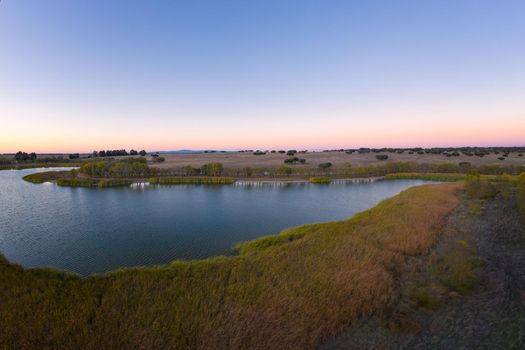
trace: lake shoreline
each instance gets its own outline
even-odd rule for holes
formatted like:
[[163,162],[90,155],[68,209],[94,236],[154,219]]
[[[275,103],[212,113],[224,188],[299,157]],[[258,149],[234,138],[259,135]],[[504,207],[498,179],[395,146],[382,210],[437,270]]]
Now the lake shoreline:
[[449,173],[392,173],[381,176],[350,177],[331,174],[321,177],[294,176],[286,177],[246,177],[200,176],[178,176],[134,177],[95,177],[82,174],[75,170],[71,171],[54,171],[50,171],[33,173],[22,177],[26,181],[37,184],[46,182],[69,187],[99,187],[103,188],[139,185],[180,185],[184,184],[189,185],[225,185],[248,186],[271,185],[303,184],[358,183],[372,182],[382,180],[409,179],[450,182],[465,180],[465,174]]

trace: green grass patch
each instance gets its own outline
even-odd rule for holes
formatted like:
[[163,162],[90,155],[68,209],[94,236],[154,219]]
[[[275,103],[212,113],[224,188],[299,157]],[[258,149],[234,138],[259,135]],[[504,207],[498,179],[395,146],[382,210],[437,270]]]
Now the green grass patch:
[[407,289],[407,294],[410,299],[418,306],[430,310],[439,310],[441,303],[439,298],[435,296],[426,289],[422,287],[418,287],[412,286]]
[[439,282],[444,286],[451,290],[459,293],[463,295],[470,293],[473,288],[479,284],[479,269],[484,263],[479,257],[475,249],[468,241],[464,240],[457,240],[455,245],[439,258],[433,268],[433,272]]
[[[259,252],[268,248],[277,246],[292,242],[305,236],[305,235],[310,227],[299,226],[299,227],[289,229],[282,231],[279,235],[274,235],[264,236],[248,242],[244,242],[240,243],[235,246],[235,250],[239,255],[244,255],[252,253]],[[310,224],[305,226],[311,226]]]
[[180,176],[175,177],[154,177],[149,179],[150,184],[168,185],[189,184],[194,184],[198,185],[205,184],[219,184],[217,185],[234,184],[234,179],[230,177],[196,177],[186,176],[188,177]]
[[327,184],[331,183],[332,179],[329,177],[311,177],[310,179],[309,177],[309,182],[313,184]]
[[31,174],[27,175],[23,177],[23,180],[33,183],[38,184],[46,182],[51,182],[56,180],[61,177],[65,176],[70,172],[64,171],[49,171],[47,172],[43,172]]

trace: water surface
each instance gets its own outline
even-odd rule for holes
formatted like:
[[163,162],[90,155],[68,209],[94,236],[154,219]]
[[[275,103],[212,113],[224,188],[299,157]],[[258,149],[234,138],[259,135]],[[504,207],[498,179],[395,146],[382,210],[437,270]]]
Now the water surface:
[[23,176],[43,169],[0,171],[0,252],[12,262],[28,267],[48,266],[87,275],[126,266],[165,264],[177,259],[195,259],[231,253],[231,249],[237,242],[249,240],[264,235],[277,233],[285,228],[302,224],[345,219],[376,204],[383,199],[392,196],[409,187],[425,183],[419,180],[378,181],[373,183],[320,185],[300,184],[281,186],[195,186],[191,185],[135,187],[99,189],[60,187],[50,183],[32,184],[22,180]]

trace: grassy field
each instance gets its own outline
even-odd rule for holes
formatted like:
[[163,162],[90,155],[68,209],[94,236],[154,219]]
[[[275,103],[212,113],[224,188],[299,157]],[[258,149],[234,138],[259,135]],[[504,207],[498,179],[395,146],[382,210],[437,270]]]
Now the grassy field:
[[[516,153],[511,153],[506,160],[499,160],[500,155],[496,154],[490,154],[483,157],[461,155],[456,157],[448,157],[442,154],[409,154],[406,152],[402,154],[394,153],[386,153],[390,158],[385,161],[379,161],[376,157],[377,154],[372,152],[363,154],[355,152],[351,154],[347,154],[344,152],[309,152],[296,155],[307,160],[304,165],[298,164],[293,167],[317,167],[319,164],[328,162],[332,163],[334,167],[340,167],[350,162],[353,166],[376,165],[392,162],[404,162],[427,163],[435,164],[444,163],[457,164],[461,162],[468,162],[475,166],[489,165],[493,164],[502,166],[507,165],[525,165],[525,157],[521,157]],[[164,168],[178,167],[187,165],[198,167],[208,163],[219,162],[223,164],[225,168],[238,168],[253,167],[270,168],[282,165],[285,159],[290,158],[284,154],[274,153],[270,153],[263,155],[254,155],[251,153],[202,153],[198,154],[163,154],[166,160],[163,163],[155,164],[155,167]]]
[[462,184],[423,185],[409,190],[345,221],[302,226],[240,245],[239,255],[196,261],[178,261],[166,266],[126,269],[84,279],[46,269],[26,270],[0,258],[0,311],[0,348],[30,349],[35,348],[87,349],[102,348],[178,348],[182,349],[243,348],[294,349],[313,348],[325,338],[340,331],[342,327],[374,313],[382,312],[396,293],[396,279],[408,262],[407,258],[428,253],[439,236],[446,217],[459,203],[458,193]]

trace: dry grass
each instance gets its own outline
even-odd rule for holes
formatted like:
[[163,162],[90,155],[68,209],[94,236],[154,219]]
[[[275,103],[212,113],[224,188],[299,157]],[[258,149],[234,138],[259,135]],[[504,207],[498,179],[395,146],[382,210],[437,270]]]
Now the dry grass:
[[424,185],[410,189],[346,221],[303,226],[283,232],[284,239],[274,236],[245,244],[239,256],[186,262],[180,261],[162,267],[125,269],[104,275],[81,279],[46,270],[25,270],[0,259],[0,347],[33,348],[37,347],[60,348],[106,348],[295,349],[312,348],[327,336],[337,333],[346,325],[385,308],[394,294],[396,274],[403,270],[408,255],[426,254],[436,241],[445,218],[457,205],[459,184]]
[[[420,155],[416,153],[411,155],[406,152],[402,154],[392,153],[388,153],[389,159],[386,161],[378,161],[376,158],[376,153],[360,154],[356,152],[352,154],[347,154],[344,152],[308,152],[297,156],[306,159],[305,167],[316,167],[322,163],[331,162],[335,168],[350,163],[355,166],[361,166],[376,165],[393,162],[438,163],[444,163],[457,164],[461,162],[469,162],[474,166],[488,165],[493,164],[502,165],[525,165],[525,159],[519,156],[515,153],[511,153],[505,161],[498,160],[499,155],[491,154],[482,158],[462,155],[458,157],[447,157],[441,154],[426,154]],[[284,154],[272,153],[257,156],[250,153],[203,153],[201,154],[163,154],[162,156],[166,158],[165,162],[154,165],[157,167],[164,168],[179,167],[189,165],[195,167],[199,167],[205,164],[213,162],[219,162],[223,164],[225,168],[241,168],[250,167],[273,168],[284,164],[284,159],[290,158]],[[303,165],[294,165],[294,167],[303,167]]]

